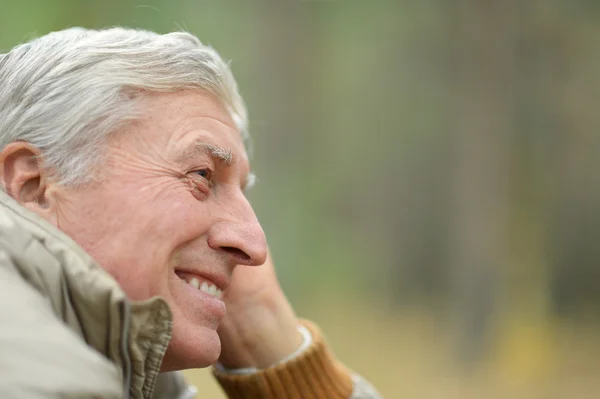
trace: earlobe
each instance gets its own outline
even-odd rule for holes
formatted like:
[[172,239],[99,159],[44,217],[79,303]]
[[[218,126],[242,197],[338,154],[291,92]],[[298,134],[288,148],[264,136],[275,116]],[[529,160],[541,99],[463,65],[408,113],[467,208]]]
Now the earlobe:
[[5,191],[22,205],[38,213],[48,208],[48,202],[46,196],[47,173],[42,167],[40,160],[41,151],[36,147],[26,142],[19,141],[8,144],[0,153],[0,181],[3,186]]

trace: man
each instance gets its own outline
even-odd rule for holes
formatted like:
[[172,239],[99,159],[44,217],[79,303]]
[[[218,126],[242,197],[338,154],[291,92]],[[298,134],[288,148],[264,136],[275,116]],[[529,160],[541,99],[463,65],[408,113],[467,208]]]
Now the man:
[[245,108],[230,71],[215,51],[187,33],[155,34],[151,32],[115,28],[101,31],[70,29],[41,37],[0,56],[0,252],[0,398],[192,398],[195,393],[175,370],[215,365],[214,374],[230,398],[378,398],[367,382],[346,370],[329,351],[316,325],[299,320],[279,287],[262,230],[244,192],[253,182],[244,142],[247,136]]

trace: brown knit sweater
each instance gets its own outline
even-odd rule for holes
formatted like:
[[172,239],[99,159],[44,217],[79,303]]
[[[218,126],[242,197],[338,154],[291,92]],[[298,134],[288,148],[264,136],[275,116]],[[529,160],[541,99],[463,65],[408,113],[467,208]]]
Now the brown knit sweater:
[[336,360],[326,344],[324,337],[318,327],[309,321],[303,320],[302,324],[309,329],[313,338],[313,343],[308,349],[290,361],[251,374],[237,375],[227,374],[213,369],[214,374],[229,398],[234,399],[248,399],[252,398],[271,399],[302,399],[309,398],[346,399],[351,398],[354,388],[354,383],[351,373],[340,363]]

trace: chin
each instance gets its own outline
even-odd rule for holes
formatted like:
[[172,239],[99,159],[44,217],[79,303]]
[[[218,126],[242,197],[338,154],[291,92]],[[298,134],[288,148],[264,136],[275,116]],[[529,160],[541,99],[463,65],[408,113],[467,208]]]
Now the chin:
[[[172,371],[196,368],[203,368],[208,367],[214,364],[218,361],[221,351],[221,343],[216,331],[206,327],[198,327],[192,328],[196,334],[183,334],[182,328],[176,328],[174,323],[173,335],[166,352],[161,367],[161,372]],[[184,329],[189,331],[191,329]]]

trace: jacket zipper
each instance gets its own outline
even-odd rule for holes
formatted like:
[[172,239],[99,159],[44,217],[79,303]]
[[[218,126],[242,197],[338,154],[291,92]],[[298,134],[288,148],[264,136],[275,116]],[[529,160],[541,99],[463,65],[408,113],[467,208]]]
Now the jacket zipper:
[[131,363],[129,354],[128,349],[128,340],[130,324],[130,317],[131,317],[129,304],[126,299],[123,303],[122,310],[123,318],[122,322],[121,341],[121,349],[123,360],[123,367],[124,399],[130,399],[130,394],[129,389],[131,385]]

